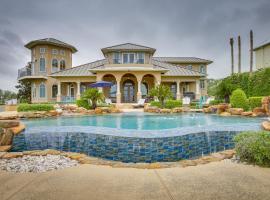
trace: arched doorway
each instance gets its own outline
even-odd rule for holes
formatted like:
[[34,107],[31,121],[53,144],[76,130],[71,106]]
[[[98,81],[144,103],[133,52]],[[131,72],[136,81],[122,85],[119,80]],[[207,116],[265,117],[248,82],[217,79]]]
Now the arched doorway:
[[129,80],[125,80],[123,84],[123,102],[126,103],[130,103],[135,102],[135,84],[132,80],[128,79]]
[[116,98],[117,86],[115,77],[111,74],[108,74],[102,77],[104,78],[101,80],[106,81],[113,83],[113,85],[112,86],[107,88],[103,88],[103,92],[106,99],[107,98],[112,99],[110,100],[114,103],[116,103]]
[[149,95],[150,90],[155,87],[155,78],[154,76],[150,74],[147,74],[143,76],[141,84],[141,94],[143,99],[146,99],[146,102],[148,102],[152,100],[153,100]]

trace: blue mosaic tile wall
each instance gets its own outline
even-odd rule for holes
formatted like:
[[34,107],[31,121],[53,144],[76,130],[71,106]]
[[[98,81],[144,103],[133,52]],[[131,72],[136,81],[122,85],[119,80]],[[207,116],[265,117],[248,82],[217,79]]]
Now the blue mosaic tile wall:
[[59,150],[84,153],[88,155],[116,161],[129,162],[155,162],[168,161],[168,162],[181,160],[182,159],[191,159],[214,152],[230,149],[234,147],[233,136],[238,133],[235,131],[211,131],[207,132],[193,133],[190,134],[170,137],[152,138],[146,138],[126,137],[106,135],[99,134],[85,133],[80,132],[74,133],[41,132],[37,134],[23,134],[18,135],[14,138],[12,151],[19,151],[43,149],[54,149]]

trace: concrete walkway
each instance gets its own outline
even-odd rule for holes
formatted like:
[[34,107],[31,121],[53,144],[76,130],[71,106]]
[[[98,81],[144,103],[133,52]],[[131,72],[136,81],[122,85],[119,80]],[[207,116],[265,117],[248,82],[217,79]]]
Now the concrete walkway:
[[103,199],[122,200],[127,200],[140,199],[145,200],[156,199],[165,200],[188,199],[192,200],[201,199],[205,199],[252,200],[270,199],[270,169],[232,163],[229,160],[192,167],[182,168],[174,168],[150,170],[135,169],[129,168],[113,168],[106,166],[84,165],[77,167],[56,171],[37,174],[11,174],[0,170],[0,199],[25,199],[29,200],[33,199],[44,200],[52,199],[63,200],[72,199],[99,200]]

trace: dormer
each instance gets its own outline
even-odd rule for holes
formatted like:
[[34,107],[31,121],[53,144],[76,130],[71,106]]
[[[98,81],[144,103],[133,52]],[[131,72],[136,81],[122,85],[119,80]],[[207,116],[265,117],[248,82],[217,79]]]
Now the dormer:
[[155,53],[156,49],[149,47],[144,46],[130,43],[124,43],[126,44],[122,44],[103,48],[101,50],[105,58],[108,60],[108,64],[118,65],[119,64],[125,64],[123,65],[129,64],[138,65],[151,64],[151,59]]

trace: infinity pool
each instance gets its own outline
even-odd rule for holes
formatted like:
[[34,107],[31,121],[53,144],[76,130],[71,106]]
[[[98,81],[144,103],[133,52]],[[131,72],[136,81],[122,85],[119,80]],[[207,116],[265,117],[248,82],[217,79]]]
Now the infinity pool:
[[222,117],[215,115],[208,115],[200,113],[187,113],[171,115],[136,113],[125,113],[123,114],[118,114],[76,117],[64,117],[43,119],[23,120],[27,128],[23,133],[15,137],[12,151],[18,151],[42,149],[46,149],[50,148],[65,151],[80,152],[89,155],[117,161],[130,162],[146,162],[169,161],[176,161],[182,159],[187,159],[194,158],[214,152],[234,148],[233,136],[242,131],[256,130],[260,130],[260,123],[264,120],[260,118],[232,117]]

